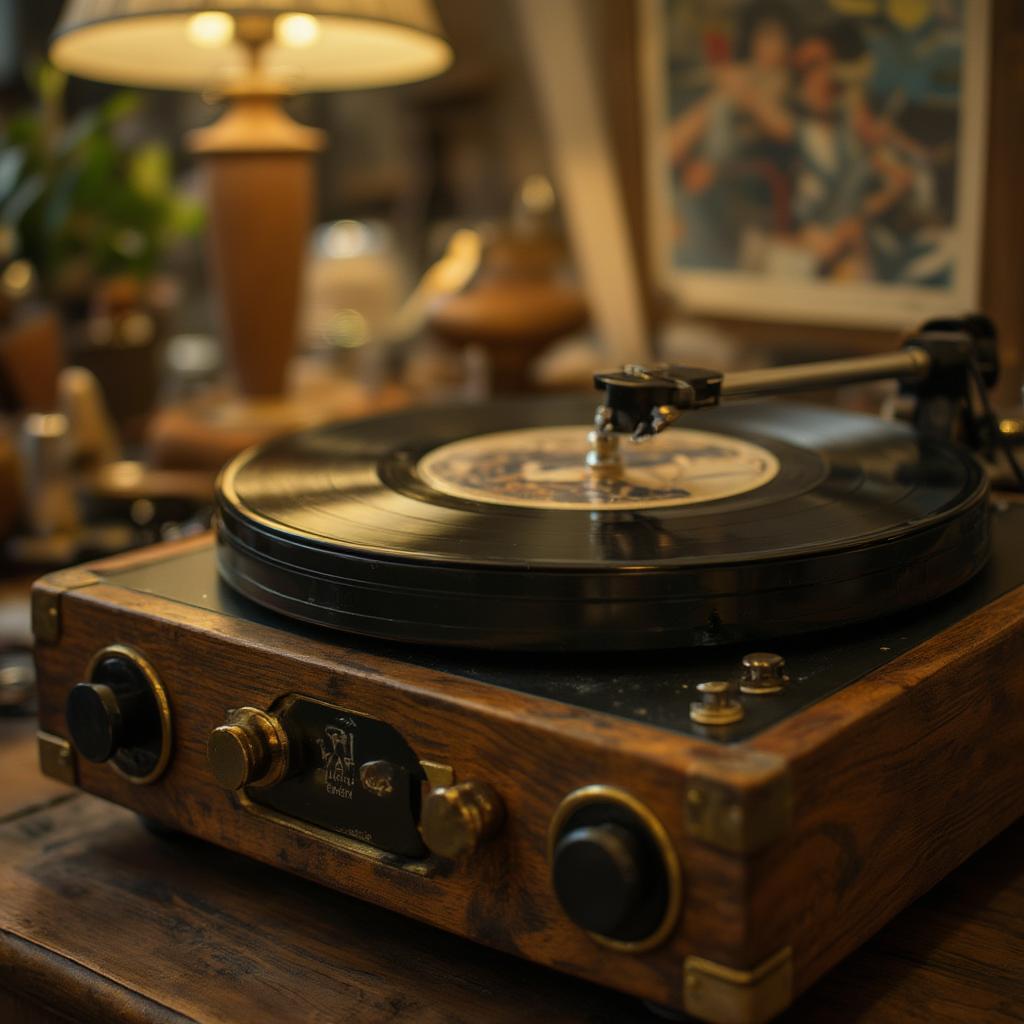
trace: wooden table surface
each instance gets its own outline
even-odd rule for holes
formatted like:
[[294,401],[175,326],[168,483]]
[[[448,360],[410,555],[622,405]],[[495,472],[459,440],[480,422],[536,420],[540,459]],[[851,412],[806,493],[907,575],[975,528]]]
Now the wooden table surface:
[[[55,1021],[118,1022],[322,1022],[326,1024],[403,1021],[419,1024],[499,1024],[516,1021],[656,1024],[657,1019],[637,1001],[481,947],[188,838],[154,836],[130,813],[44,779],[35,768],[34,723],[25,719],[0,718],[0,1021],[33,1024]],[[983,850],[805,994],[779,1022],[906,1024],[1024,1021],[1024,827],[1022,820]]]

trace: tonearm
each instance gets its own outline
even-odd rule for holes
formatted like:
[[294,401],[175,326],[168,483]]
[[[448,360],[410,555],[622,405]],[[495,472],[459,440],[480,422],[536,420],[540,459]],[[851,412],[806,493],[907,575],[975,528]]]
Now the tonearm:
[[[968,442],[978,448],[992,446],[986,392],[996,381],[999,370],[995,328],[988,318],[979,314],[962,317],[930,320],[907,338],[899,350],[888,353],[729,373],[675,364],[627,365],[620,370],[595,374],[594,386],[605,393],[596,415],[586,462],[598,476],[615,477],[622,472],[617,438],[624,434],[639,442],[660,433],[687,411],[714,406],[727,399],[758,398],[885,379],[899,380],[903,391],[917,399],[913,422],[924,436],[950,438],[960,430]],[[977,393],[988,415],[977,417],[972,413],[972,390]]]

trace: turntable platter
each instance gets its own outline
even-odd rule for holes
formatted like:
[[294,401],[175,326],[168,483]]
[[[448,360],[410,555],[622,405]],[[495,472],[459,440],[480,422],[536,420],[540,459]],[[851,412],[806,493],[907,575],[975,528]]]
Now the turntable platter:
[[306,431],[243,454],[226,468],[219,483],[218,557],[223,579],[246,597],[286,615],[326,626],[392,640],[499,648],[589,650],[702,645],[771,637],[857,621],[929,600],[964,582],[984,564],[988,549],[987,483],[972,457],[949,445],[921,440],[911,428],[866,416],[782,403],[731,405],[690,414],[648,445],[623,444],[626,465],[620,480],[597,482],[581,463],[594,400],[583,397],[426,410]]

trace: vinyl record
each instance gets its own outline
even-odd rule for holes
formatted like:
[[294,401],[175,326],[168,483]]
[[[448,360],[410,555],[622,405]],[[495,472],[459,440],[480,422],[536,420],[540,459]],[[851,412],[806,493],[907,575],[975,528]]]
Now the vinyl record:
[[582,463],[594,399],[584,397],[431,409],[310,430],[244,453],[225,469],[218,484],[218,560],[223,579],[243,595],[282,614],[322,625],[388,640],[512,649],[597,650],[705,645],[773,637],[854,622],[930,600],[967,581],[987,559],[989,539],[986,478],[970,455],[949,445],[921,440],[910,427],[856,414],[782,403],[736,404],[690,414],[647,446],[623,442],[626,471],[618,481],[598,482]]

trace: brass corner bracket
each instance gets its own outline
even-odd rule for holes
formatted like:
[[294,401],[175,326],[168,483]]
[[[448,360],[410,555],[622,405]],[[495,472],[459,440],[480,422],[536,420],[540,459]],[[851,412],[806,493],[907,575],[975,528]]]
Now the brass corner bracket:
[[684,968],[684,1006],[686,1013],[711,1024],[763,1024],[788,1007],[793,997],[793,972],[791,947],[785,947],[751,970],[738,970],[695,956],[687,956]]
[[45,775],[70,786],[75,785],[77,780],[75,753],[68,740],[53,734],[40,730],[37,735],[40,771]]
[[56,643],[60,637],[60,601],[61,593],[49,590],[33,589],[31,596],[31,625],[34,638],[37,642],[46,643]]
[[730,853],[749,855],[758,852],[784,835],[791,828],[793,813],[792,782],[787,771],[783,770],[765,776],[753,785],[744,786],[722,781],[709,775],[693,774],[687,780],[685,798],[685,820],[688,833],[698,841]]
[[61,597],[67,591],[88,586],[98,582],[99,578],[87,569],[73,568],[52,573],[36,583],[31,592],[31,625],[34,638],[37,642],[51,644],[58,642],[61,634]]

